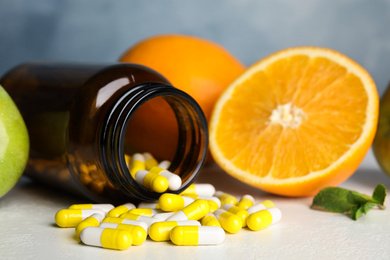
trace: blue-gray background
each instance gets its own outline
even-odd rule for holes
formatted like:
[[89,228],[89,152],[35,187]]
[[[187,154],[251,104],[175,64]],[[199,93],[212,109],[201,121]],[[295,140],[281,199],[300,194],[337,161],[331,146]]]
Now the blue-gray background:
[[148,36],[164,33],[179,33],[199,36],[216,42],[222,45],[245,64],[249,65],[272,52],[291,46],[306,45],[329,47],[345,54],[359,63],[369,71],[377,84],[379,94],[383,93],[390,79],[390,1],[370,0],[328,0],[191,0],[64,0],[0,0],[0,75],[15,65],[24,61],[33,60],[86,61],[114,61],[130,46]]

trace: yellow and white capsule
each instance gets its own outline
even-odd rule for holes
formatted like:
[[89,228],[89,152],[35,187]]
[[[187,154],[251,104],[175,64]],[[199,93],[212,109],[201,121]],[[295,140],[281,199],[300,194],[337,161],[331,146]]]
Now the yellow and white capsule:
[[274,203],[273,202],[269,200],[265,200],[247,209],[247,212],[250,214],[257,212],[261,210],[267,209],[268,208],[275,207]]
[[159,168],[166,169],[166,170],[170,167],[171,163],[171,162],[167,160],[162,160],[164,161],[161,161],[158,165]]
[[216,218],[214,214],[210,213],[209,213],[204,217],[202,218],[201,223],[202,226],[216,226],[221,227],[220,223],[217,218]]
[[101,215],[96,213],[94,214],[93,214],[82,221],[77,225],[75,230],[78,237],[80,236],[81,231],[87,227],[91,226],[94,227],[98,227],[104,218],[105,217]]
[[206,200],[213,201],[217,204],[218,208],[221,207],[221,202],[219,198],[214,196],[205,196],[201,195],[187,194],[189,195],[184,195],[182,196],[187,196],[192,198],[195,199],[201,199]]
[[181,194],[181,195],[185,196],[192,195],[196,195],[210,197],[214,196],[215,192],[215,188],[214,186],[210,184],[205,183],[203,184],[193,184],[189,185],[187,189],[184,190]]
[[275,223],[279,222],[282,216],[280,209],[276,208],[277,207],[271,207],[273,208],[269,208],[250,214],[247,220],[247,224],[249,229],[256,231],[264,229],[271,225],[275,224]]
[[143,216],[152,217],[157,214],[160,213],[165,212],[163,211],[158,209],[146,208],[135,208],[128,211],[128,213],[130,213],[135,214]]
[[109,228],[93,227],[87,227],[80,233],[80,238],[83,243],[87,245],[119,250],[124,250],[130,247],[132,243],[132,237],[130,231]]
[[148,227],[152,224],[156,222],[157,222],[161,221],[157,219],[156,218],[144,216],[138,215],[131,213],[125,213],[121,215],[120,218],[123,218],[133,220],[137,220],[145,223],[149,226]]
[[177,245],[215,245],[220,244],[224,241],[225,237],[225,233],[223,229],[219,227],[215,226],[176,226],[171,230],[170,235],[171,242]]
[[160,209],[160,207],[158,203],[158,201],[156,202],[141,202],[138,204],[138,208],[145,208]]
[[82,221],[93,214],[97,213],[105,217],[105,212],[99,209],[63,209],[59,211],[58,211],[55,216],[55,221],[58,226],[63,227],[75,227]]
[[135,175],[135,179],[137,183],[144,186],[145,188],[150,189],[158,193],[162,193],[166,191],[168,188],[168,184],[169,186],[168,180],[163,176],[159,175],[155,173],[152,173],[146,170],[139,170]]
[[236,215],[223,209],[218,209],[212,214],[214,214],[220,223],[222,228],[226,231],[233,234],[236,233],[241,230],[242,226],[242,219]]
[[153,167],[158,165],[158,161],[155,159],[151,153],[146,152],[144,153],[143,154],[145,161],[145,169],[148,170],[152,169]]
[[168,186],[169,190],[175,191],[179,189],[181,188],[182,182],[181,177],[165,169],[156,166],[150,169],[151,174],[152,173],[159,174],[157,175],[164,176],[168,181]]
[[170,193],[165,193],[160,196],[160,197],[158,202],[160,206],[161,209],[165,211],[177,211],[182,209],[194,201],[194,199],[192,198]]
[[104,228],[109,228],[116,229],[125,230],[129,231],[132,237],[132,245],[140,245],[145,242],[145,241],[147,237],[147,233],[144,228],[141,227],[136,225],[122,224],[118,223],[114,223],[104,222],[105,223],[101,223],[99,227]]
[[148,232],[151,239],[155,241],[165,241],[170,240],[170,233],[172,229],[176,226],[200,226],[200,222],[193,220],[189,220],[187,221],[166,221],[153,223],[150,227]]
[[112,209],[115,207],[111,204],[73,204],[75,205],[71,205],[68,209],[99,209],[107,213]]
[[123,224],[134,225],[139,226],[145,230],[145,232],[147,232],[149,225],[146,223],[141,221],[128,219],[115,217],[106,217],[101,221],[101,225],[103,223],[110,223]]
[[235,205],[237,204],[237,199],[233,196],[227,193],[220,191],[216,191],[215,194],[215,196],[219,198],[221,202],[222,205],[228,203]]
[[141,170],[145,170],[146,168],[145,163],[145,159],[143,155],[139,153],[136,153],[131,156],[130,168],[130,172],[132,177],[135,178],[136,173]]
[[136,208],[134,204],[130,203],[126,203],[126,204],[121,205],[110,210],[107,214],[108,217],[117,217],[126,212],[132,209]]
[[227,203],[223,205],[222,208],[236,215],[241,218],[242,222],[242,227],[245,227],[246,225],[246,221],[249,215],[249,213],[245,210],[237,206],[233,205],[229,203]]
[[243,209],[247,210],[248,208],[253,206],[254,204],[254,200],[253,196],[246,194],[248,195],[244,195],[239,201],[236,206],[237,206]]
[[167,221],[178,221],[195,220],[199,220],[204,217],[208,212],[209,214],[209,205],[207,201],[206,200],[202,200],[198,199],[200,200],[196,200],[181,210],[177,212],[166,220]]

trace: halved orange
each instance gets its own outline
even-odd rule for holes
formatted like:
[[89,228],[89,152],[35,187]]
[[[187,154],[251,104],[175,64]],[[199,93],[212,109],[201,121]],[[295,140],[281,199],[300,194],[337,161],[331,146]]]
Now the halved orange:
[[315,47],[296,47],[279,51],[259,61],[250,67],[226,89],[217,102],[210,121],[210,148],[214,159],[226,172],[243,182],[271,193],[288,196],[305,196],[314,194],[324,187],[337,185],[351,176],[358,167],[372,143],[377,124],[379,103],[377,90],[374,82],[366,70],[346,56],[330,49]]

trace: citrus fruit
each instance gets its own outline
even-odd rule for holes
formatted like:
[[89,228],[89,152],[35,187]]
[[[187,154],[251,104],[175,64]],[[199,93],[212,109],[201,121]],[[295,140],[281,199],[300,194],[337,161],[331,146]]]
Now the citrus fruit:
[[29,142],[28,133],[23,119],[18,109],[13,101],[6,91],[5,91],[0,84],[0,198],[13,188],[21,176],[25,168],[28,159],[29,151]]
[[214,159],[229,174],[246,183],[271,193],[288,196],[305,196],[314,194],[324,187],[336,185],[347,179],[357,168],[371,145],[375,134],[378,115],[378,96],[375,84],[369,74],[359,65],[347,57],[333,50],[316,47],[296,47],[279,51],[257,62],[249,68],[227,88],[215,105],[210,124],[210,148]]
[[373,143],[373,151],[376,158],[379,164],[386,174],[390,176],[390,87],[389,85],[381,99],[380,103],[379,116],[377,130]]
[[[223,47],[211,41],[197,37],[178,34],[164,34],[151,37],[143,40],[131,47],[120,57],[118,61],[144,65],[160,73],[175,87],[189,94],[201,107],[207,119],[210,117],[213,106],[220,95],[227,86],[244,71],[245,67]],[[161,159],[171,159],[176,149],[178,128],[174,114],[167,103],[162,99],[153,99],[142,106],[133,117],[128,128],[132,130],[132,135],[135,140],[131,140],[133,144],[138,143],[140,150],[153,149],[152,154]]]

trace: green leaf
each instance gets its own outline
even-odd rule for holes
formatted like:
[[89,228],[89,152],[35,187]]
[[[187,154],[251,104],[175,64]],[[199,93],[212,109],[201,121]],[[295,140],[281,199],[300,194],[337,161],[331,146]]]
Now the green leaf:
[[313,202],[311,207],[315,209],[319,209],[331,211],[340,213],[349,212],[355,205],[354,203],[350,203],[347,199],[347,195],[349,194],[349,190],[338,187],[328,187],[323,189],[314,197]]
[[380,184],[378,184],[373,193],[372,198],[376,201],[381,205],[383,205],[385,200],[386,194],[386,189],[384,185]]
[[383,184],[378,184],[371,198],[370,196],[346,189],[337,187],[327,187],[322,190],[314,197],[313,202],[311,208],[324,210],[341,213],[347,213],[349,212],[352,219],[356,220],[362,215],[366,213],[371,209],[377,205],[380,209],[384,209],[383,205],[385,200],[386,194],[386,189]]

